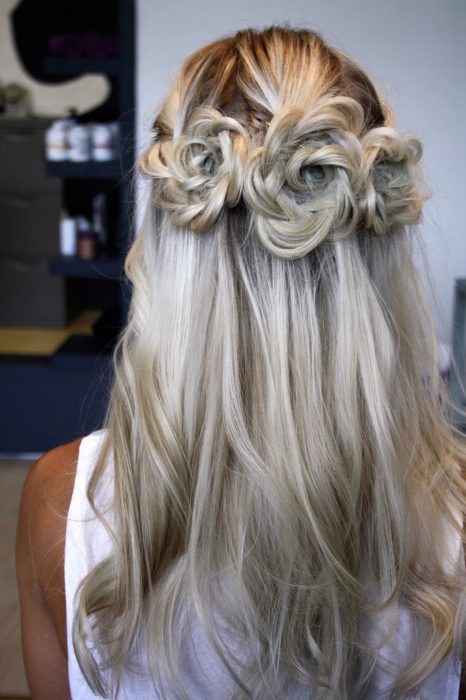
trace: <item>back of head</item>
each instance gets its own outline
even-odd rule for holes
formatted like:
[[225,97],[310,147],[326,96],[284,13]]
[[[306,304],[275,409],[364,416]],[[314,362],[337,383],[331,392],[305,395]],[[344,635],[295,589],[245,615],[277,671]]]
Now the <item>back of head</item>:
[[349,237],[361,228],[382,235],[395,225],[417,223],[422,208],[419,175],[415,166],[423,152],[419,140],[405,137],[394,128],[388,106],[382,104],[370,80],[353,61],[326,46],[318,35],[307,30],[297,31],[273,26],[262,33],[246,30],[201,49],[186,62],[155,121],[156,140],[140,162],[143,172],[153,179],[154,201],[172,212],[171,222],[198,232],[211,230],[225,214],[232,218],[245,206],[258,237],[271,253],[290,258],[303,257],[321,243]]
[[[426,638],[396,679],[393,697],[409,697],[443,657],[462,644],[464,577],[454,561],[452,573],[445,571],[445,544],[450,526],[460,529],[466,502],[464,478],[465,445],[449,424],[445,409],[449,402],[438,379],[433,325],[410,249],[428,192],[420,172],[421,143],[396,129],[393,116],[367,75],[352,59],[331,48],[313,31],[274,26],[262,31],[248,29],[203,47],[184,62],[154,122],[155,138],[140,162],[152,188],[144,224],[127,258],[127,271],[134,287],[129,321],[115,351],[115,378],[107,420],[107,450],[113,449],[115,469],[115,552],[83,585],[75,630],[76,653],[90,682],[99,689],[99,676],[88,649],[94,644],[118,673],[144,619],[154,676],[164,689],[177,682],[176,654],[185,631],[181,623],[184,601],[190,601],[211,642],[239,685],[233,697],[258,696],[277,686],[279,665],[302,682],[321,688],[319,698],[367,697],[377,652],[367,646],[364,623],[385,607],[407,604]],[[250,664],[239,670],[214,621],[215,605],[250,652]],[[86,622],[91,611],[98,617],[94,637]],[[96,468],[91,496],[104,466],[104,453]],[[214,605],[211,596],[217,585],[221,595]],[[432,522],[436,536],[426,536]]]

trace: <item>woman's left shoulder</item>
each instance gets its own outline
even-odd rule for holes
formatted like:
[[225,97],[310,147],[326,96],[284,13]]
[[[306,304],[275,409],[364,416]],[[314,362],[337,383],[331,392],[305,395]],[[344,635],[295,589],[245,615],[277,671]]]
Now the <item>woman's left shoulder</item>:
[[37,680],[36,673],[48,666],[57,673],[62,666],[62,658],[66,659],[66,608],[64,590],[64,554],[67,516],[73,490],[81,440],[77,439],[48,451],[34,463],[26,478],[22,492],[16,539],[16,566],[21,612],[21,622],[26,671],[29,680],[34,685]]

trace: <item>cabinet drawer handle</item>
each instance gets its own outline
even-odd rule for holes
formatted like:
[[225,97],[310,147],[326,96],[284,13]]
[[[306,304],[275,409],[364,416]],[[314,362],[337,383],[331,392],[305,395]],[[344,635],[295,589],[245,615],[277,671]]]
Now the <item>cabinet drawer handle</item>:
[[29,207],[33,205],[36,201],[36,197],[32,196],[19,197],[9,197],[7,201],[11,207],[24,209]]

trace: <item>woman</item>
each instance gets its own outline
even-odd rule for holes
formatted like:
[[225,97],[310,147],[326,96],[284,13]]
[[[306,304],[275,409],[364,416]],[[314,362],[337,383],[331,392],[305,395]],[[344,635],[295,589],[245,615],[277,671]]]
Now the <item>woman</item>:
[[464,438],[448,423],[448,397],[437,376],[434,328],[411,251],[427,190],[422,183],[420,141],[401,133],[369,78],[353,60],[326,45],[316,32],[274,26],[263,31],[245,30],[206,46],[185,61],[155,120],[153,142],[141,160],[141,169],[152,184],[146,220],[127,257],[126,271],[134,287],[130,315],[115,352],[115,379],[104,429],[45,454],[33,468],[24,488],[18,534],[18,567],[26,670],[34,698],[338,698],[457,698],[464,631],[465,585],[462,526],[466,505]]

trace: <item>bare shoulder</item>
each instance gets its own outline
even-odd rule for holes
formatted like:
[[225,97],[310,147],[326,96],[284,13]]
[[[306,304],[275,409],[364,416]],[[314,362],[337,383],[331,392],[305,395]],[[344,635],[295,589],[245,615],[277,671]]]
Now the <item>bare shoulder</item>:
[[71,497],[78,457],[81,437],[71,442],[57,447],[45,453],[32,465],[25,482],[23,490],[22,499],[31,499],[36,509],[54,501],[56,505],[66,505],[67,496]]
[[66,520],[73,488],[81,438],[57,447],[47,452],[34,463],[26,478],[22,493],[18,526],[18,540],[24,535],[23,542],[29,542],[35,570],[38,582],[45,582],[41,574],[47,571],[47,578],[51,573],[50,562],[57,564],[63,559],[61,555],[64,548],[64,536],[66,529]]
[[69,697],[65,691],[67,686],[66,609],[64,587],[64,553],[67,515],[73,490],[81,438],[50,450],[34,463],[26,479],[22,492],[16,542],[16,568],[20,601],[23,655],[29,684],[35,698]]

